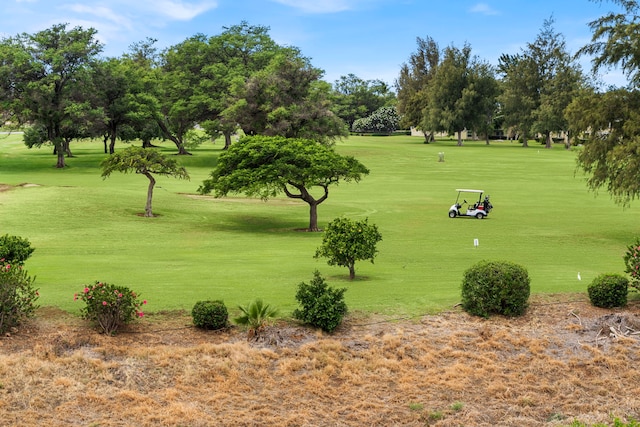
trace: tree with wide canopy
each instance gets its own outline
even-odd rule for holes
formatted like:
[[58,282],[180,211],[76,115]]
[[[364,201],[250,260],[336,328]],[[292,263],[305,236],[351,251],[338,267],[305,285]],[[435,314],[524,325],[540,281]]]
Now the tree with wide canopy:
[[[205,180],[198,190],[202,195],[214,192],[216,197],[222,197],[230,193],[244,193],[248,196],[257,196],[265,200],[283,192],[289,198],[302,200],[310,206],[308,231],[318,231],[317,207],[328,198],[329,187],[340,182],[359,182],[361,178],[369,173],[368,169],[353,157],[340,155],[332,148],[312,140],[280,137],[253,136],[242,138],[219,156],[218,162],[209,179]],[[318,198],[312,192],[313,187],[320,187],[321,194]]]

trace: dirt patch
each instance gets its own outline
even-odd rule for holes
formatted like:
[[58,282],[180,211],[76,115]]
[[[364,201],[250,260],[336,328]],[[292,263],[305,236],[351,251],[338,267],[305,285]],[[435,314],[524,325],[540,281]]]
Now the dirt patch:
[[640,381],[640,371],[636,369],[640,354],[640,307],[635,303],[621,311],[593,308],[583,296],[557,295],[535,298],[525,316],[512,319],[495,317],[485,321],[456,310],[412,319],[395,319],[377,316],[351,315],[331,336],[284,320],[270,327],[259,339],[248,342],[244,331],[234,327],[216,332],[193,329],[188,312],[153,313],[113,338],[99,335],[77,317],[53,308],[40,309],[37,316],[10,336],[0,339],[0,425],[113,426],[135,425],[140,426],[176,425],[193,426],[231,425],[238,426],[547,426],[569,425],[574,420],[612,424],[612,417],[639,417],[640,401],[636,386]]
[[7,191],[16,187],[21,187],[25,188],[34,187],[39,187],[40,185],[39,184],[29,183],[22,183],[15,186],[0,183],[0,192]]

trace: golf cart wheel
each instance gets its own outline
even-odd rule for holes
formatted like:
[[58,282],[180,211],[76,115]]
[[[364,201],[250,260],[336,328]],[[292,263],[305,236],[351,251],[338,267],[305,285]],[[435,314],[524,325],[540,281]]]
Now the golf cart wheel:
[[449,216],[450,218],[454,218],[458,215],[457,214],[454,210],[450,210],[452,211],[449,211]]
[[486,216],[482,213],[480,212],[476,214],[476,218],[478,219],[482,219]]

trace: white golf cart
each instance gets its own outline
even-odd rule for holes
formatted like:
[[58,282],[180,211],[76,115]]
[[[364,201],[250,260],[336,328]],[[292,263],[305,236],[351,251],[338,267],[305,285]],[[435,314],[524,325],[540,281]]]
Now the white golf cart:
[[[468,189],[456,189],[458,195],[455,204],[450,207],[449,212],[449,218],[455,218],[458,216],[474,217],[478,219],[483,219],[489,214],[493,207],[489,200],[489,196],[482,198],[484,191],[482,190]],[[477,195],[479,200],[473,204],[467,202],[466,197],[474,197]],[[460,198],[462,198],[462,203],[459,203]]]

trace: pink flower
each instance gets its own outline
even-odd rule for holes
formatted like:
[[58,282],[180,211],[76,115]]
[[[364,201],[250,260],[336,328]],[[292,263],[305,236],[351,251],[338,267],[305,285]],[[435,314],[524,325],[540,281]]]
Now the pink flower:
[[118,295],[119,298],[122,298],[123,296],[122,292],[121,294],[120,292]]
[[143,300],[143,305],[146,304],[147,304],[147,300]]
[[75,295],[74,293],[74,300],[75,302],[78,298],[77,292]]
[[107,304],[106,300],[105,302],[104,300],[102,303],[103,306],[106,306]]
[[89,292],[89,288],[87,286],[86,288],[85,286],[84,291],[85,294]]
[[144,315],[144,313],[143,312],[139,312],[137,313],[138,317],[142,318]]

